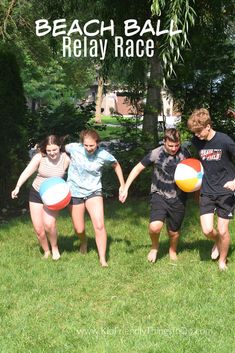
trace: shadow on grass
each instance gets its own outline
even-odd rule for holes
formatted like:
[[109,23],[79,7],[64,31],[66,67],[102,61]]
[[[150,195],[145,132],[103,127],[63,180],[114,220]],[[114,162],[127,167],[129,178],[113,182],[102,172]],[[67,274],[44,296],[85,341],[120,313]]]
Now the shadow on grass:
[[[179,243],[178,250],[178,254],[180,254],[184,252],[193,252],[198,251],[200,259],[200,261],[211,261],[211,250],[213,246],[213,242],[211,242],[206,239],[205,240],[201,239],[203,240],[199,240],[190,242],[186,241],[182,241]],[[169,250],[169,242],[166,238],[166,240],[160,241],[158,256],[157,257],[159,260],[168,256]],[[131,243],[130,243],[126,252],[131,254],[137,251],[142,249],[146,249],[146,257],[151,248],[151,243],[148,244],[150,245],[141,245],[131,246]],[[235,246],[231,245],[229,249],[228,256],[229,257],[234,251]]]
[[[187,242],[187,241],[181,243],[179,247],[179,252],[189,251],[193,251],[198,250],[201,262],[202,261],[211,261],[211,251],[214,244],[213,242],[208,240],[205,237],[205,240],[199,240],[191,242]],[[232,244],[229,249],[228,256],[230,256],[234,251],[234,247]]]
[[[60,234],[58,238],[58,244],[61,254],[64,252],[72,253],[73,252],[79,252],[80,242],[76,235],[70,236],[62,235]],[[107,243],[107,248],[106,252],[107,260],[109,259],[109,254],[111,245],[113,242],[118,243],[125,243],[127,247],[131,247],[131,242],[128,240],[119,238],[119,239],[115,238],[115,240],[110,236],[108,234]],[[88,253],[93,250],[97,251],[97,247],[96,242],[94,237],[91,237],[87,236],[88,244]]]

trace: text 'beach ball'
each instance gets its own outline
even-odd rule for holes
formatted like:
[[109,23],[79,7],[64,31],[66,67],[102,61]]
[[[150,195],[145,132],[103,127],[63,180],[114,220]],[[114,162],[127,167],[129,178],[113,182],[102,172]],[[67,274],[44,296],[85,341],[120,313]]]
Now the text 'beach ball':
[[198,160],[194,158],[187,158],[179,163],[176,168],[174,178],[177,185],[180,189],[186,192],[193,192],[200,189],[202,182],[202,178],[204,173],[202,165],[199,160]]
[[59,177],[51,177],[43,181],[40,187],[39,192],[43,202],[47,207],[48,209],[55,210],[60,210],[64,208],[69,204],[71,197],[71,195],[69,187],[65,180]]

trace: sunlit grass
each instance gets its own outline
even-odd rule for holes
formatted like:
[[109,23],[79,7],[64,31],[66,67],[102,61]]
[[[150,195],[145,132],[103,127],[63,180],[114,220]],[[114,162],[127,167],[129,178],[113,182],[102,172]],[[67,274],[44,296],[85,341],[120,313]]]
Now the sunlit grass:
[[[87,232],[89,239],[89,252],[85,257],[78,253],[79,242],[73,232],[71,219],[65,210],[58,219],[59,245],[62,255],[60,261],[43,260],[28,216],[11,220],[2,226],[0,232],[0,274],[1,278],[0,331],[0,345],[2,353],[84,352],[89,353],[97,352],[132,353],[140,352],[179,353],[229,353],[233,351],[234,343],[234,249],[232,245],[229,255],[229,270],[222,274],[218,269],[217,263],[210,260],[211,243],[204,238],[199,227],[198,205],[192,200],[189,201],[185,220],[183,225],[177,264],[170,262],[168,255],[168,239],[164,230],[162,234],[158,261],[153,265],[147,263],[146,258],[150,245],[147,229],[149,212],[147,199],[130,199],[123,205],[113,200],[106,200],[106,226],[108,234],[108,269],[102,269],[99,265],[92,226],[87,218]],[[235,221],[229,226],[234,245]]]
[[[117,124],[118,126],[119,122],[115,116],[108,116],[102,115],[101,118],[102,124]],[[94,123],[95,122],[95,118],[94,117],[91,121]]]

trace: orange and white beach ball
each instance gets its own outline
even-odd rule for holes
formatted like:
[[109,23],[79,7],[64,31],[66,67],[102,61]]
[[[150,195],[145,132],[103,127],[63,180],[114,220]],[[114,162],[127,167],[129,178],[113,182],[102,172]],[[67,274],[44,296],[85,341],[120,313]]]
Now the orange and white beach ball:
[[199,160],[198,160],[194,158],[187,158],[179,163],[176,168],[174,178],[177,185],[180,189],[186,192],[193,192],[200,189],[204,172],[202,165]]

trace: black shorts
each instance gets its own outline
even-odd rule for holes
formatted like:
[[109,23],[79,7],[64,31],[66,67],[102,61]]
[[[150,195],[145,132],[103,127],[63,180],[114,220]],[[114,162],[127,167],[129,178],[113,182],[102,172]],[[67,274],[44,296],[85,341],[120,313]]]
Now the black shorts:
[[201,193],[199,202],[200,210],[200,215],[208,214],[216,212],[219,217],[225,219],[232,219],[234,214],[235,202],[235,198],[234,194],[229,194],[216,196],[212,195],[206,195],[202,194]]
[[168,229],[172,231],[178,231],[180,228],[184,218],[185,212],[185,208],[186,200],[180,200],[179,198],[175,199],[167,199],[156,193],[151,194],[150,205],[151,206],[150,213],[150,222],[159,221],[165,222],[166,219]]
[[71,197],[71,199],[69,205],[78,205],[84,203],[85,203],[85,201],[91,198],[95,197],[100,196],[102,197],[103,195],[101,190],[98,190],[94,192],[93,193],[86,197],[81,198],[77,197]]
[[40,195],[38,191],[37,191],[32,187],[30,188],[29,197],[29,202],[38,203],[44,204],[43,203],[43,202]]

